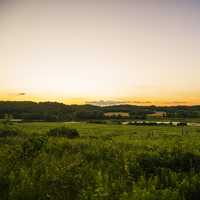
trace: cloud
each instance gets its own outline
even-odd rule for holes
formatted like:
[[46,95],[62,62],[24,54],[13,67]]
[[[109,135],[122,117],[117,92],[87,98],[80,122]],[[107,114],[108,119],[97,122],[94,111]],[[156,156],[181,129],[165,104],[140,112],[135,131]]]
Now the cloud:
[[128,104],[128,101],[121,101],[107,100],[101,100],[97,101],[87,101],[84,103],[98,106],[108,106],[115,105]]
[[[135,100],[125,101],[109,100],[101,100],[97,101],[87,101],[84,103],[98,106],[105,106],[122,105],[139,105],[143,106],[145,105],[147,106],[152,105],[156,105],[156,103],[151,101],[143,101]],[[166,105],[170,106],[185,105],[189,104],[189,102],[185,101],[164,101],[157,105],[164,105],[162,106]]]
[[20,93],[18,93],[17,96],[25,96],[27,94],[23,92]]
[[101,100],[97,101],[87,101],[84,103],[98,106],[107,106],[118,105],[133,104],[150,104],[153,102],[147,101],[123,101],[107,100]]
[[186,101],[167,101],[169,102],[164,102],[164,104],[175,105],[183,105],[189,103]]
[[152,102],[150,101],[129,101],[130,104],[152,104]]

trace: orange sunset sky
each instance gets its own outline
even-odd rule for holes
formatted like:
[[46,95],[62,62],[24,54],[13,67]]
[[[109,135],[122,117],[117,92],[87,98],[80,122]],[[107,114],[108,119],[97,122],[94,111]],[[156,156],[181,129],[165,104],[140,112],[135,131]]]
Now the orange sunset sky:
[[0,100],[58,101],[68,104],[98,103],[103,102],[146,105],[152,104],[161,105],[183,105],[200,104],[200,28],[199,24],[200,14],[200,1],[194,0],[176,0],[172,1],[164,0],[122,0],[99,0],[94,1],[84,0],[58,0],[54,1],[50,0],[0,0]]

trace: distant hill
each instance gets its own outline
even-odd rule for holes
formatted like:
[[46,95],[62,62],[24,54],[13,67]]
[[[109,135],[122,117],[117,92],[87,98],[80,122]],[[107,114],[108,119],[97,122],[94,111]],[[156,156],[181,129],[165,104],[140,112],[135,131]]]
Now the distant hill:
[[100,119],[108,118],[113,116],[105,116],[104,113],[113,112],[124,112],[129,113],[129,118],[144,118],[146,115],[155,113],[156,112],[166,112],[166,117],[175,118],[200,118],[200,106],[147,106],[125,105],[121,105],[105,106],[105,107],[86,104],[87,105],[66,105],[62,103],[52,102],[40,102],[38,103],[30,101],[0,101],[0,118],[4,118],[4,114],[11,114],[15,119],[36,120],[54,121],[77,120]]

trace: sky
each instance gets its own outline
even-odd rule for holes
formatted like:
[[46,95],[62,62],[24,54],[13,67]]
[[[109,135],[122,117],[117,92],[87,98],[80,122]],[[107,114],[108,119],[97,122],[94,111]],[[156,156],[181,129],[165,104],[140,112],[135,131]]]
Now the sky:
[[154,104],[159,105],[200,104],[200,36],[200,27],[199,23],[200,15],[200,0],[194,0],[92,0],[14,0],[0,0],[0,100],[60,101],[69,104],[79,103],[108,104]]

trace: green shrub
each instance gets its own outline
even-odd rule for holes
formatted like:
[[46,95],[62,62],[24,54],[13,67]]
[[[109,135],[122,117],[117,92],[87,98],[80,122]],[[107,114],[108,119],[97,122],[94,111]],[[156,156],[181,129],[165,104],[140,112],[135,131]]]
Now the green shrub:
[[0,128],[0,137],[3,137],[16,136],[19,134],[19,130],[14,128],[6,127],[2,127],[4,128]]
[[62,126],[64,127],[60,127],[52,129],[48,132],[48,136],[63,137],[71,138],[75,138],[80,136],[77,130],[76,129],[72,129]]
[[100,124],[107,124],[107,121],[103,120],[88,120],[87,123]]

